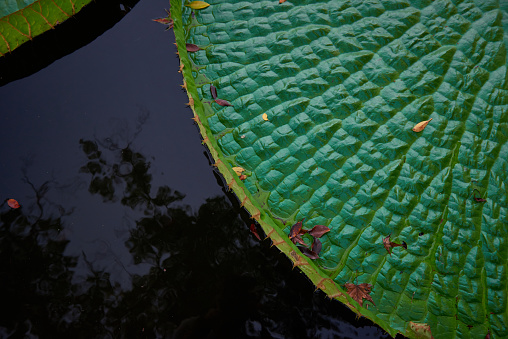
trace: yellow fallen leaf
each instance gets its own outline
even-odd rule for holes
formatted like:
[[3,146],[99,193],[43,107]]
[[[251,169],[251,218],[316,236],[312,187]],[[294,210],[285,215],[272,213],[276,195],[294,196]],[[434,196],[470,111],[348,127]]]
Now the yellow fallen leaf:
[[232,168],[238,176],[242,175],[242,172],[246,170],[245,169],[241,167],[234,167]]
[[268,121],[268,117],[266,113],[262,113],[264,114],[262,116],[263,120]]
[[194,1],[189,4],[185,6],[187,6],[193,9],[199,10],[197,9],[203,9],[211,5],[203,1]]
[[415,132],[420,132],[424,130],[427,125],[432,119],[432,118],[426,121],[423,121],[415,125],[412,130]]

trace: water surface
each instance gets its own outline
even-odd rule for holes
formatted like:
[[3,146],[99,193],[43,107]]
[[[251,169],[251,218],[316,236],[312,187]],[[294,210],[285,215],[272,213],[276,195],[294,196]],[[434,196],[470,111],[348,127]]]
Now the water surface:
[[[182,90],[173,33],[150,19],[166,15],[167,0],[142,0],[127,13],[119,11],[121,20],[91,42],[33,74],[0,87],[0,199],[3,203],[0,207],[0,337],[81,338],[247,338],[343,338],[388,337],[382,330],[361,319],[337,302],[329,300],[296,269],[291,270],[291,262],[266,240],[259,242],[249,231],[250,221],[233,196],[226,194],[221,181],[210,164]],[[83,24],[76,29],[85,30],[94,23],[94,15],[79,18]],[[4,201],[9,198],[17,199],[22,207],[13,211]],[[22,55],[28,63],[36,57],[29,52]],[[0,75],[9,73],[0,67]]]

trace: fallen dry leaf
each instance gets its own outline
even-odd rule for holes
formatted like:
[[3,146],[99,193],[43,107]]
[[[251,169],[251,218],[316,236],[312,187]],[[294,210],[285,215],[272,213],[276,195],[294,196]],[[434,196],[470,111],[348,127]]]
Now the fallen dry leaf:
[[201,48],[194,44],[191,44],[187,43],[186,46],[187,51],[190,52],[196,52],[200,50],[201,50]]
[[369,294],[371,292],[372,286],[371,284],[365,283],[364,283],[357,285],[351,283],[347,283],[343,286],[345,286],[347,290],[347,292],[351,297],[351,298],[356,301],[361,305],[359,306],[363,306],[363,299],[365,299],[371,302],[375,305],[375,304]]
[[279,0],[279,4],[281,4],[285,2],[287,0]]
[[262,116],[263,120],[268,121],[268,117],[266,113],[263,113]]
[[245,180],[247,177],[247,176],[243,174],[239,176],[240,181],[241,180]]
[[171,29],[173,26],[173,20],[172,20],[168,17],[164,18],[162,18],[152,19],[152,21],[167,25],[169,25]]
[[319,238],[326,233],[330,231],[330,228],[327,227],[323,225],[315,225],[308,233],[314,237]]
[[311,249],[312,252],[316,253],[316,255],[320,255],[319,254],[322,248],[322,244],[320,240],[316,237],[315,237],[312,244]]
[[476,189],[473,193],[473,199],[477,202],[486,202],[487,200],[480,197],[477,197],[476,194]]
[[232,106],[228,101],[221,99],[215,99],[215,102],[220,105],[223,106]]
[[8,199],[7,202],[8,206],[14,209],[16,209],[20,207],[20,204],[14,199]]
[[306,247],[301,246],[297,246],[298,249],[305,255],[311,259],[319,259],[319,258],[318,254],[311,250]]
[[185,6],[187,6],[193,9],[199,10],[197,9],[203,9],[211,5],[203,1],[194,1],[189,4]]
[[303,222],[301,221],[299,221],[292,226],[290,230],[289,237],[291,239],[297,235],[300,234],[301,231],[303,226]]
[[424,130],[427,125],[432,119],[432,118],[426,121],[423,121],[415,125],[412,130],[415,132],[420,132]]
[[391,250],[392,248],[401,246],[407,249],[407,244],[406,246],[405,241],[403,244],[399,244],[392,242],[391,242],[390,238],[391,234],[384,238],[383,240],[383,244],[385,248],[391,256]]
[[234,167],[232,168],[238,176],[242,175],[242,172],[246,170],[245,169],[241,167]]
[[409,326],[412,331],[417,335],[417,338],[424,338],[433,339],[432,333],[429,325],[425,323],[417,323],[410,321],[409,322]]
[[210,91],[211,95],[214,100],[217,99],[217,89],[212,85],[210,85]]
[[251,233],[259,240],[261,240],[261,239],[257,231],[256,227],[254,223],[251,223],[250,228]]

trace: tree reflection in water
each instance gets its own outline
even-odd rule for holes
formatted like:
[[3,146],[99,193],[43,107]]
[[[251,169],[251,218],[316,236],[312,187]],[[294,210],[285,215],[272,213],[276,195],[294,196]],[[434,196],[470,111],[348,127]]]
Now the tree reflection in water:
[[[313,285],[297,270],[292,271],[290,261],[275,248],[270,248],[269,240],[259,242],[250,233],[247,225],[240,216],[242,212],[239,206],[233,206],[225,195],[208,199],[196,212],[182,203],[183,194],[166,186],[153,188],[149,162],[144,155],[132,149],[131,142],[123,148],[107,146],[92,140],[80,140],[81,147],[88,160],[80,170],[90,175],[89,192],[100,195],[105,202],[119,202],[131,210],[141,211],[126,243],[135,264],[150,264],[150,271],[143,275],[131,272],[132,288],[125,290],[111,278],[111,273],[99,268],[83,253],[81,258],[63,255],[69,240],[63,238],[62,207],[57,214],[43,196],[51,187],[50,182],[37,187],[26,178],[34,193],[34,204],[12,211],[4,202],[0,210],[0,290],[2,301],[0,337],[23,337],[30,335],[46,338],[64,337],[71,338],[278,338],[328,338],[389,337],[369,322],[354,319],[354,315],[339,303],[327,299],[321,291],[313,293]],[[88,270],[84,278],[76,279],[74,269],[80,259]]]

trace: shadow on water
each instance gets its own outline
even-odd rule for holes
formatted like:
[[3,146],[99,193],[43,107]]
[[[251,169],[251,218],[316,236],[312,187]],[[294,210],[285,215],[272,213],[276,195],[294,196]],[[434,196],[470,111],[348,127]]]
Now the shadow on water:
[[106,1],[93,1],[74,16],[60,24],[56,28],[34,38],[13,51],[0,58],[0,87],[12,81],[26,77],[44,68],[59,59],[90,43],[121,20],[140,0],[108,0]]
[[330,300],[320,291],[313,293],[313,285],[297,270],[291,270],[290,261],[275,248],[270,248],[270,240],[258,241],[249,232],[248,221],[241,218],[242,211],[235,201],[233,205],[225,195],[210,198],[195,211],[181,202],[185,195],[166,186],[152,187],[151,165],[146,156],[134,149],[131,141],[121,145],[112,138],[100,140],[94,138],[78,142],[87,161],[79,170],[88,177],[88,192],[101,197],[105,203],[119,203],[135,215],[125,244],[132,258],[124,260],[149,267],[144,274],[122,266],[129,277],[131,286],[127,288],[121,286],[109,271],[97,263],[92,255],[83,252],[79,255],[64,254],[69,241],[66,235],[66,217],[74,212],[49,201],[48,192],[57,186],[57,182],[49,181],[37,186],[25,174],[24,181],[32,189],[33,199],[18,209],[10,209],[5,202],[0,207],[0,295],[2,306],[0,313],[0,336],[16,338],[35,336],[42,338],[328,338],[390,337],[366,320],[358,319],[340,303]]

